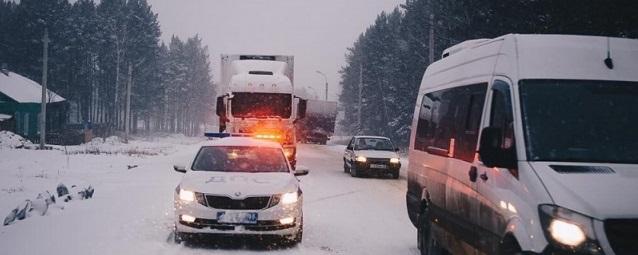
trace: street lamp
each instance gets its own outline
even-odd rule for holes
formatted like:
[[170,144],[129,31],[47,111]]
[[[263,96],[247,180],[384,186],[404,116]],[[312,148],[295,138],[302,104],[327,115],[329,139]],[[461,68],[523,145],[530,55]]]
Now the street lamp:
[[327,102],[328,98],[328,83],[326,74],[325,74],[322,72],[318,70],[315,72],[323,76],[325,81],[325,99]]

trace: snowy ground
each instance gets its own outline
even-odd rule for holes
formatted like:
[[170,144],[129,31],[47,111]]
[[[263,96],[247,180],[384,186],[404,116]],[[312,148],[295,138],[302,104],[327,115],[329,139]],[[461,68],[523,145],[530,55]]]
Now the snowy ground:
[[[417,254],[415,229],[409,222],[405,207],[405,179],[353,178],[343,172],[341,158],[344,146],[299,145],[299,164],[311,168],[310,175],[301,177],[304,191],[304,242],[293,248],[272,250],[252,240],[245,240],[232,245],[216,242],[187,245],[174,244],[171,237],[173,192],[182,175],[172,170],[172,164],[187,161],[197,148],[196,140],[170,137],[151,141],[135,141],[129,145],[113,144],[95,145],[102,151],[110,152],[97,155],[81,153],[88,150],[79,146],[66,149],[79,152],[67,156],[63,150],[42,151],[0,148],[0,217],[2,218],[21,201],[47,189],[52,191],[58,183],[73,184],[91,184],[96,188],[93,199],[68,203],[63,210],[50,210],[47,216],[35,216],[8,226],[0,226],[0,246],[3,254],[262,254]],[[129,155],[132,150],[149,152]]]

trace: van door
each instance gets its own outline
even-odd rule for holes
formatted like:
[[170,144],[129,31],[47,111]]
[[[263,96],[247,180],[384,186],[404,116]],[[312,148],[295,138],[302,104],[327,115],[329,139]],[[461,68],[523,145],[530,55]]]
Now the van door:
[[[499,245],[506,231],[508,218],[515,216],[517,211],[516,206],[519,201],[515,195],[522,186],[518,182],[518,169],[506,169],[485,167],[477,158],[475,165],[478,169],[478,178],[477,182],[480,207],[477,227],[479,239],[479,249],[481,254],[498,254]],[[515,154],[515,125],[514,121],[512,89],[508,78],[494,78],[489,91],[486,113],[482,126],[499,128],[502,130],[501,147]]]

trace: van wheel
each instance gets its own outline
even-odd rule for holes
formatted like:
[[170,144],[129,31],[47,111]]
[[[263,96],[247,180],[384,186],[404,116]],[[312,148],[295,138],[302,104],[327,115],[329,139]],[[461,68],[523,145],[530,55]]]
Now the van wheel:
[[427,208],[419,216],[419,220],[417,233],[418,241],[418,245],[421,255],[444,255],[448,254],[445,250],[440,247],[436,240],[434,240],[432,233],[431,222],[428,217]]

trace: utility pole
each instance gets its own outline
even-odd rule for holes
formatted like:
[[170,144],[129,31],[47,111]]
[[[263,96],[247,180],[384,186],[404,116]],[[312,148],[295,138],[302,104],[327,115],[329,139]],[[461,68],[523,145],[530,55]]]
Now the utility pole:
[[[431,13],[429,17],[429,64],[433,63],[434,61],[434,14]],[[431,9],[430,7],[430,11],[432,11]]]
[[133,68],[130,62],[128,64],[128,79],[127,86],[126,97],[125,128],[125,143],[128,143],[130,128],[130,117],[131,97],[132,77],[132,68]]
[[47,84],[48,62],[48,44],[50,41],[48,35],[48,28],[45,27],[44,31],[44,35],[42,40],[43,44],[43,63],[42,82],[41,107],[41,111],[39,120],[40,124],[40,149],[44,149],[46,140],[46,115],[47,93]]
[[360,64],[359,87],[358,85],[358,127],[357,134],[358,132],[358,135],[361,130],[361,125],[362,105],[362,99],[363,73],[363,66],[364,65]]
[[328,83],[326,74],[322,72],[317,70],[316,72],[324,77],[325,83],[325,100],[328,101]]

